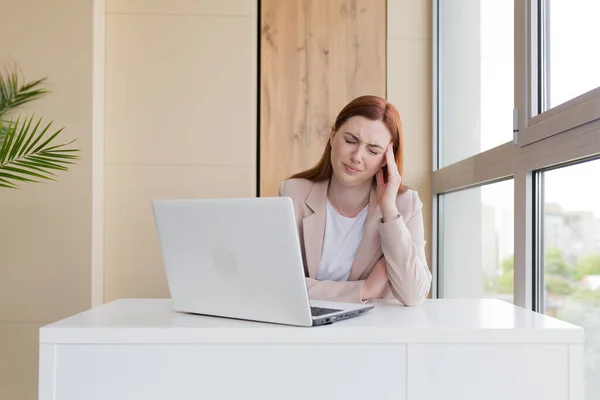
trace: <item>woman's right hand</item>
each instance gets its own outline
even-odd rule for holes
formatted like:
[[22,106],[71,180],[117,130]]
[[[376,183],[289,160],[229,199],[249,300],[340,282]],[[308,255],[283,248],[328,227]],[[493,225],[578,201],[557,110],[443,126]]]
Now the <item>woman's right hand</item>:
[[378,297],[382,293],[389,281],[389,278],[387,272],[387,266],[385,258],[381,258],[376,264],[367,278],[364,283],[361,293],[361,299],[366,300]]

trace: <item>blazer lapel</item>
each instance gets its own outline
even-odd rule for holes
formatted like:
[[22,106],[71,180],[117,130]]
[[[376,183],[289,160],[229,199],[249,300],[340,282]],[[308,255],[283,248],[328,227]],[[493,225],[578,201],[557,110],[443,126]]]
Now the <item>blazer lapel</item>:
[[307,265],[309,277],[315,278],[317,272],[320,260],[322,249],[326,219],[326,199],[329,180],[315,183],[304,203],[310,208],[313,213],[303,219],[303,234]]
[[369,205],[362,239],[353,263],[351,269],[349,280],[353,281],[359,279],[375,256],[380,247],[380,239],[377,225],[382,217],[382,214],[378,205],[376,189],[374,186],[371,191]]

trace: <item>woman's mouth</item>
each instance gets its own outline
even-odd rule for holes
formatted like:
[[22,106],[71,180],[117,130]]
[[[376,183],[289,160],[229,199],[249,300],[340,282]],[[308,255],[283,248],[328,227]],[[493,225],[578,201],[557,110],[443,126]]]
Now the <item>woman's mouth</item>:
[[359,173],[360,171],[345,164],[343,164],[347,173],[354,174]]

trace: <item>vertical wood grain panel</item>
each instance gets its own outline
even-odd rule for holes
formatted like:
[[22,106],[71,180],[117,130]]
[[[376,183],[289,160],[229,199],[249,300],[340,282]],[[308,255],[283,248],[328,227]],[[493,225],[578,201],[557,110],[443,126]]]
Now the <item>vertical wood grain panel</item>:
[[331,126],[341,108],[355,97],[366,94],[386,96],[386,0],[261,0],[261,34],[260,163],[260,196],[275,196],[280,182],[294,173],[312,166],[320,157]]

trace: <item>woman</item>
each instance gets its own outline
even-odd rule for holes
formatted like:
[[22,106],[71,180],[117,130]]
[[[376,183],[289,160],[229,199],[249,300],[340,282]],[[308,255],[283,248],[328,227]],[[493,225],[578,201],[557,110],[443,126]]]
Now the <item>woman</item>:
[[377,298],[393,298],[407,306],[417,306],[427,297],[431,282],[431,274],[426,263],[422,203],[416,192],[401,184],[403,140],[400,117],[394,106],[375,96],[362,96],[349,103],[338,115],[320,161],[311,169],[301,172],[282,182],[279,188],[279,195],[292,197],[300,237],[310,299],[360,303]]

